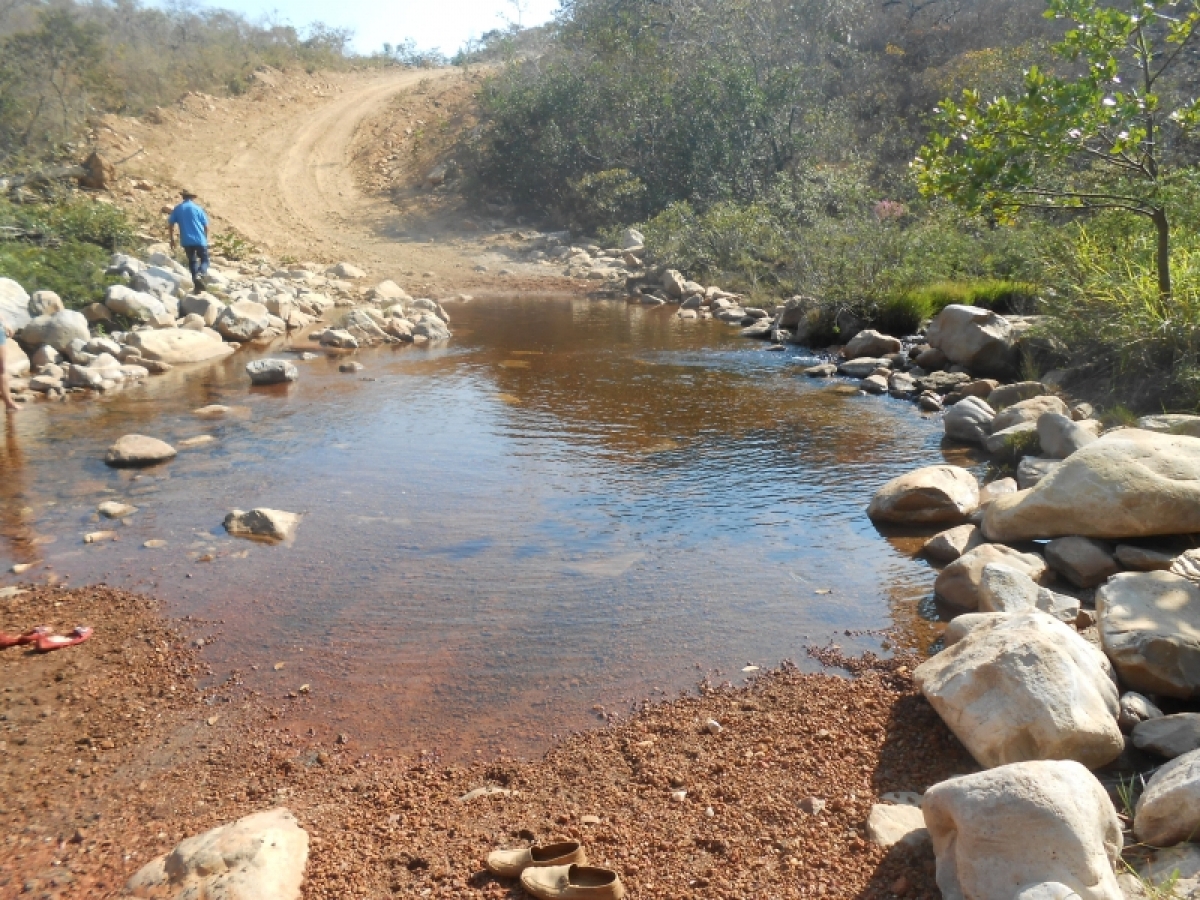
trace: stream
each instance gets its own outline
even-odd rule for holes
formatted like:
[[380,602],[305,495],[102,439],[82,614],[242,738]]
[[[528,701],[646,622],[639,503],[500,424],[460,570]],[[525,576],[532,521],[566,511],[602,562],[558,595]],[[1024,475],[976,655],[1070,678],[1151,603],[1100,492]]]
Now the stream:
[[[928,646],[940,629],[929,618],[934,570],[914,555],[919,539],[879,533],[863,512],[875,488],[899,473],[943,460],[976,465],[942,446],[942,428],[909,402],[862,395],[847,382],[808,379],[799,371],[816,360],[799,347],[775,353],[718,322],[680,322],[673,310],[575,298],[520,297],[448,306],[454,338],[445,344],[360,350],[361,373],[340,373],[338,356],[299,362],[301,380],[290,386],[250,389],[243,365],[254,356],[287,354],[284,345],[154,377],[146,386],[103,398],[34,405],[9,420],[0,449],[0,571],[36,562],[23,576],[3,575],[2,585],[53,580],[76,586],[101,582],[158,596],[189,638],[215,638],[201,653],[219,681],[233,676],[275,702],[283,724],[347,734],[366,745],[463,757],[473,753],[537,754],[555,737],[710,680],[741,682],[749,665],[815,667],[804,647],[835,642],[848,652]],[[105,448],[126,432],[178,442],[206,434],[215,438],[154,469],[114,470],[103,465]],[[293,543],[275,546],[230,538],[221,525],[229,509],[261,506],[305,514]],[[100,521],[94,509],[108,499],[139,507],[126,522]],[[200,419],[192,411],[213,403],[235,408],[221,420]],[[85,533],[112,528],[119,539],[85,545]]]

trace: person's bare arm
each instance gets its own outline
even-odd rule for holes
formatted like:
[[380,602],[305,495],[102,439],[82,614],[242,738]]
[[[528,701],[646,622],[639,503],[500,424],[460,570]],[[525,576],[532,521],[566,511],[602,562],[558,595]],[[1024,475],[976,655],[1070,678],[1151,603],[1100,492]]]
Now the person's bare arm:
[[168,222],[168,236],[169,244],[173,252],[176,247],[176,226],[172,223]]

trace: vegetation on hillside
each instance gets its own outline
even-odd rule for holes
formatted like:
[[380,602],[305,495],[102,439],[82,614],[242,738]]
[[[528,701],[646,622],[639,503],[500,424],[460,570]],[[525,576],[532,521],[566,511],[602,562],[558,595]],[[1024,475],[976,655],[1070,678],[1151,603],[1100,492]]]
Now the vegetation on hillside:
[[[756,3],[734,0],[569,0],[537,58],[514,58],[488,83],[483,96],[485,122],[463,154],[477,192],[558,226],[612,237],[622,227],[639,222],[654,260],[681,268],[691,277],[769,298],[802,292],[896,334],[906,334],[948,302],[970,302],[1011,312],[1044,314],[1041,367],[1068,366],[1093,381],[1128,389],[1134,403],[1194,406],[1200,401],[1200,254],[1195,92],[1200,56],[1191,41],[1199,0],[805,0]],[[1018,206],[1046,208],[1018,220],[1011,213]],[[1166,304],[1167,268],[1176,273]],[[1137,215],[1155,222],[1148,237]]]
[[80,308],[96,301],[107,286],[116,280],[102,275],[112,253],[132,246],[136,237],[135,227],[124,211],[115,206],[68,194],[52,194],[41,204],[14,204],[0,197],[0,276],[14,279],[28,291],[55,290],[70,308]]
[[237,95],[249,89],[255,69],[300,67],[310,72],[344,69],[354,65],[427,65],[444,63],[439,54],[421,51],[409,40],[367,57],[349,53],[350,32],[316,23],[302,29],[276,24],[255,24],[235,12],[185,3],[153,5],[143,0],[0,0],[0,168],[16,170],[55,155],[79,157],[76,143],[89,119],[105,111],[135,116],[175,102],[188,91]]

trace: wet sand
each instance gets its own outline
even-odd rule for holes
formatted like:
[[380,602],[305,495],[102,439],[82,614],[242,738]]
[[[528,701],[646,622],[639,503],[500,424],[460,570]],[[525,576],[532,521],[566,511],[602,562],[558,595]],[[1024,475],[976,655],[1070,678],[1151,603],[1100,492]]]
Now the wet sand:
[[[937,897],[930,849],[880,851],[865,840],[864,824],[871,805],[885,791],[918,791],[975,765],[910,683],[911,658],[850,661],[828,646],[816,657],[844,668],[806,674],[793,667],[757,675],[743,688],[701,685],[699,695],[664,701],[603,727],[566,737],[536,762],[497,760],[465,765],[373,746],[369,751],[351,735],[310,735],[279,725],[286,703],[233,681],[200,691],[195,680],[204,672],[189,641],[199,622],[167,623],[152,600],[105,588],[41,589],[4,603],[0,628],[12,630],[38,623],[95,625],[97,636],[82,646],[42,656],[17,648],[0,652],[0,791],[6,799],[0,811],[0,897],[112,897],[138,867],[187,836],[262,809],[285,804],[313,836],[305,898],[455,897],[520,898],[523,892],[482,872],[481,858],[491,849],[568,836],[584,841],[594,861],[618,868],[633,898]],[[458,802],[469,790],[490,785],[514,792]],[[812,816],[799,805],[808,796],[825,800],[825,810]],[[710,717],[723,725],[718,735],[704,729]]]

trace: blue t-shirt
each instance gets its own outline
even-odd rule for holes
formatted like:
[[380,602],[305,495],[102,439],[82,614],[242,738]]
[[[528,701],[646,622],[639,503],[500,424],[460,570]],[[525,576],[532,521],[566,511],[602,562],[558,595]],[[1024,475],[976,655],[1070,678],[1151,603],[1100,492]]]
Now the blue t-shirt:
[[178,225],[180,232],[180,242],[182,246],[195,246],[204,247],[208,245],[205,231],[208,223],[207,215],[202,208],[191,200],[186,200],[174,208],[168,220],[170,225]]

